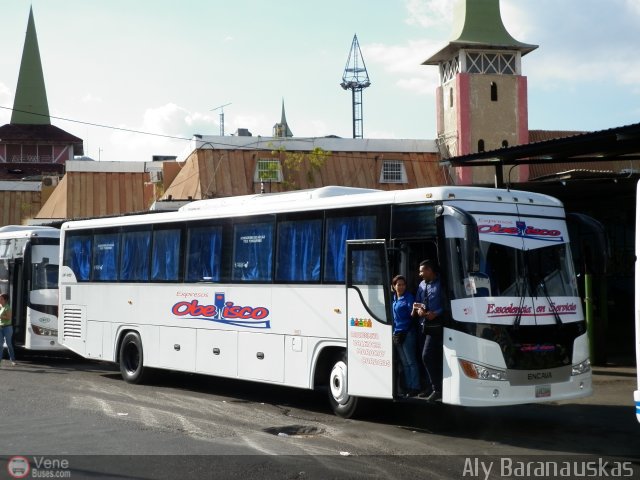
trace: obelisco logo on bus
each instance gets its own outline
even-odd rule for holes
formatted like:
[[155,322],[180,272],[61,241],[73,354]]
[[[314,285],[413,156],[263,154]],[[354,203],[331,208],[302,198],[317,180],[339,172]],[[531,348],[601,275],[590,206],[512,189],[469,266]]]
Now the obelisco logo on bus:
[[517,221],[515,227],[511,226],[504,226],[500,223],[492,224],[478,224],[478,233],[483,234],[503,235],[555,242],[563,242],[562,232],[555,229],[548,229],[531,226],[522,221]]
[[196,299],[189,301],[185,301],[177,302],[172,308],[172,313],[177,316],[192,319],[206,320],[224,324],[250,328],[270,328],[269,311],[266,307],[262,307],[240,306],[231,301],[225,301],[225,292],[216,292],[214,296],[214,305],[203,305]]

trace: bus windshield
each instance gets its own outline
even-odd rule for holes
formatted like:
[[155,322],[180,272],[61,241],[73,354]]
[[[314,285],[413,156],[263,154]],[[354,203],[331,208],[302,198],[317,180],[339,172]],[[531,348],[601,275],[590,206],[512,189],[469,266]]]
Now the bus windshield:
[[58,289],[58,265],[46,263],[44,262],[32,264],[32,273],[31,277],[32,279],[31,290]]
[[448,250],[451,267],[449,276],[450,290],[454,299],[483,296],[488,297],[579,297],[573,269],[569,244],[563,243],[530,250],[525,250],[486,241],[480,241],[480,268],[478,272],[467,272],[460,253],[462,247],[460,239],[453,238],[448,240],[450,244]]

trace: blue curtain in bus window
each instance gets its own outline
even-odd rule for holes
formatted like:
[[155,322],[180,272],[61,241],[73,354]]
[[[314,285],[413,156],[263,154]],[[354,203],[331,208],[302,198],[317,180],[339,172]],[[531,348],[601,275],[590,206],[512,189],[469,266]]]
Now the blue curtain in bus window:
[[235,225],[234,232],[234,248],[233,269],[232,280],[257,281],[269,281],[271,278],[272,267],[273,223],[259,223],[257,224]]
[[91,236],[67,236],[65,242],[64,265],[69,267],[74,273],[78,281],[88,281],[90,277],[92,242]]
[[180,259],[179,255],[180,239],[180,230],[176,229],[170,230],[160,230],[154,231],[153,239],[152,262],[152,271],[151,278],[155,281],[174,281],[178,279]]
[[278,224],[278,248],[276,274],[276,281],[292,282],[299,281],[318,281],[320,277],[320,272],[322,221],[318,220],[294,221],[283,221]]
[[222,227],[199,227],[189,229],[188,244],[186,281],[190,282],[207,281],[220,281],[220,274],[222,234]]
[[364,216],[360,217],[351,217],[331,218],[327,219],[326,243],[325,248],[325,281],[332,282],[343,282],[345,278],[345,262],[346,240],[374,238],[376,231],[376,220],[374,216]]
[[125,281],[145,281],[149,279],[149,257],[148,253],[149,249],[151,235],[151,231],[140,231],[138,232],[127,232],[122,235],[122,243],[121,247],[122,253],[122,258],[120,268],[120,280]]
[[94,236],[93,257],[93,280],[102,281],[112,281],[117,280],[119,251],[119,235],[116,233],[112,234],[97,234]]

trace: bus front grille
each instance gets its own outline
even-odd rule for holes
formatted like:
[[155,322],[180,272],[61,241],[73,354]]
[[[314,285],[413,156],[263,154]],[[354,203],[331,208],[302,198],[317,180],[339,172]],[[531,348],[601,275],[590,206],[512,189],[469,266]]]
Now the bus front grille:
[[66,338],[82,338],[82,327],[85,316],[85,309],[83,306],[69,305],[63,305],[63,336]]

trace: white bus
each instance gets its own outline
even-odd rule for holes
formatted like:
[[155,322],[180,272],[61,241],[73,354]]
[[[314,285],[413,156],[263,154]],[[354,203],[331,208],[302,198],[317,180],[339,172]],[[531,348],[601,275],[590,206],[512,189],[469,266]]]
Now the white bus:
[[359,397],[399,399],[398,368],[393,352],[390,280],[394,274],[404,274],[415,292],[419,262],[427,257],[439,261],[448,319],[444,328],[442,402],[470,406],[495,406],[570,399],[591,394],[591,373],[585,322],[575,279],[562,203],[547,196],[524,192],[465,187],[438,187],[388,192],[337,186],[305,191],[196,201],[174,212],[68,222],[62,225],[60,283],[61,343],[84,357],[118,362],[125,381],[140,382],[147,367],[193,372],[309,389],[326,387],[335,413],[347,418],[356,411]]
[[635,333],[637,368],[637,389],[634,393],[635,408],[637,419],[640,423],[640,266],[637,259],[640,258],[640,181],[637,186],[636,203],[636,218],[635,241],[635,255],[636,259],[635,270]]
[[58,276],[59,242],[60,230],[50,227],[24,226],[5,226],[0,229],[0,293],[8,293],[12,311],[14,331],[13,336],[13,346],[30,350],[49,351],[64,350],[58,342]]

